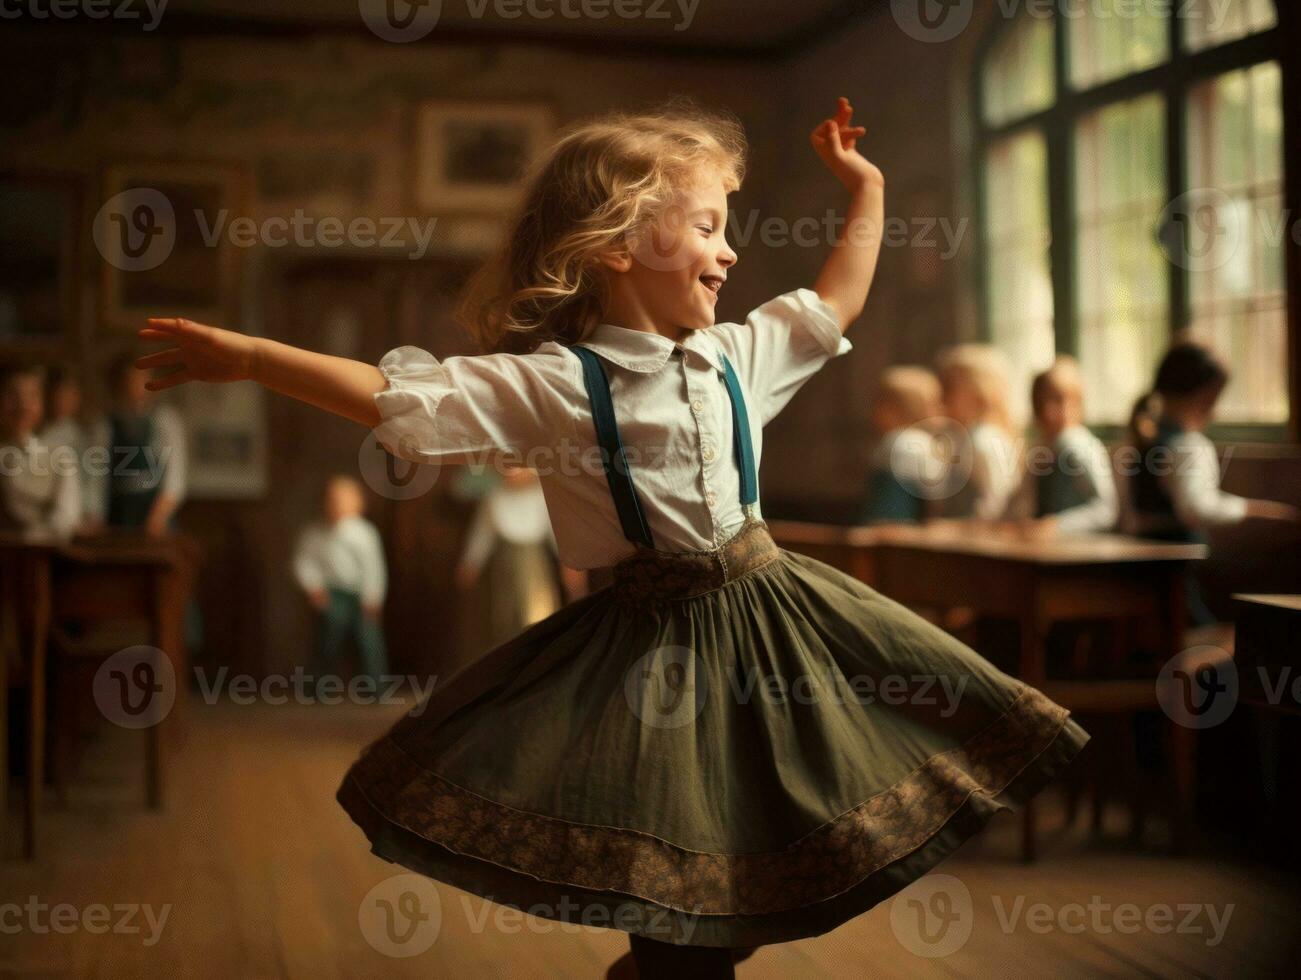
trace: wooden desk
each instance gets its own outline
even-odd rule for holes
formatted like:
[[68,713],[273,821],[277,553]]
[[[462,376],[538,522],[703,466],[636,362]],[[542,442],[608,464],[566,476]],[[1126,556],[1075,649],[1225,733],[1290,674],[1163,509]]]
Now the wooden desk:
[[[28,859],[35,853],[36,821],[42,797],[46,732],[46,656],[52,623],[64,619],[95,619],[135,617],[149,620],[152,643],[167,652],[178,677],[176,715],[188,688],[183,625],[190,547],[185,538],[149,539],[137,534],[113,534],[63,543],[36,540],[10,534],[0,535],[0,564],[5,572],[4,580],[20,587],[6,587],[3,620],[17,624],[29,676],[28,760],[27,765],[23,852]],[[149,797],[155,806],[161,799],[161,773],[150,773]],[[7,803],[7,764],[0,773],[0,804]],[[8,731],[4,707],[0,706],[0,742]],[[0,677],[8,678],[8,668],[0,642]],[[2,843],[4,821],[0,821],[0,839]]]
[[23,663],[27,677],[28,703],[28,736],[25,782],[23,855],[29,859],[35,853],[35,829],[44,772],[46,654],[49,636],[51,600],[51,557],[59,548],[58,541],[0,531],[0,858],[4,857],[3,845],[8,818],[9,746],[8,690],[10,673],[15,663]]
[[[1047,681],[1045,638],[1054,622],[1143,619],[1159,628],[1160,646],[1152,672],[1181,649],[1186,624],[1185,578],[1189,562],[1206,558],[1206,546],[1161,543],[1114,535],[1087,535],[1037,539],[1022,538],[973,525],[834,527],[775,521],[768,524],[779,545],[813,555],[859,578],[889,597],[907,605],[935,608],[967,607],[980,614],[1013,620],[1019,625],[1018,677],[1069,708],[1087,683],[1053,685]],[[1181,849],[1189,843],[1193,787],[1193,731],[1184,726],[1170,725],[1176,800],[1175,836]],[[1027,859],[1035,856],[1032,803],[1026,807],[1023,846]]]
[[1282,595],[1234,594],[1235,645],[1234,658],[1238,676],[1239,702],[1291,714],[1301,714],[1301,595]]

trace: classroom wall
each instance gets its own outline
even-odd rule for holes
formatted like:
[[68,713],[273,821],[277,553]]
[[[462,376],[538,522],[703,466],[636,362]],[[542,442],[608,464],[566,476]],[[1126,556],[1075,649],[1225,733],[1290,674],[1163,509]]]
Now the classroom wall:
[[[312,36],[140,37],[15,29],[0,37],[0,56],[13,83],[0,103],[0,170],[68,176],[79,181],[84,195],[77,316],[62,348],[32,351],[38,359],[72,361],[93,379],[108,360],[131,345],[129,334],[109,332],[100,318],[100,262],[89,226],[103,199],[104,168],[127,160],[199,161],[242,168],[247,198],[240,212],[256,220],[289,215],[300,205],[313,216],[428,216],[415,209],[408,190],[413,106],[426,99],[545,102],[560,125],[607,109],[646,106],[679,93],[738,113],[755,148],[744,190],[733,199],[737,208],[767,213],[778,176],[770,148],[785,137],[770,109],[780,81],[761,64],[714,56],[644,56],[533,45],[396,45],[334,33]],[[314,512],[319,487],[331,471],[355,471],[361,430],[273,396],[264,402],[269,455],[265,496],[249,501],[191,499],[180,516],[181,528],[197,537],[206,555],[199,591],[206,622],[205,662],[254,672],[290,670],[308,647],[311,621],[286,567],[295,532]],[[379,293],[348,354],[374,360],[396,343],[419,343],[444,355],[470,349],[446,316],[457,283],[498,241],[501,223],[480,215],[443,213],[430,257],[419,262],[320,248],[254,246],[241,254],[238,327],[249,332],[325,348],[339,340],[327,328],[313,328],[314,303],[324,314],[335,297],[321,283]],[[415,502],[371,501],[385,531],[402,529],[408,540],[390,540],[390,553],[413,565],[428,553],[427,602],[410,595],[389,618],[396,649],[417,649],[395,638],[448,631],[457,605],[447,590],[467,506],[439,495]],[[752,249],[720,301],[720,317],[736,320],[761,301],[802,283],[795,274]],[[315,193],[311,171],[327,158],[359,160],[371,177]],[[395,670],[437,670],[439,641],[425,642],[407,663],[395,656]],[[263,174],[273,163],[281,175],[300,173],[304,191],[272,191]],[[779,448],[769,451],[770,471],[783,472]],[[308,308],[283,309],[286,296],[301,297]],[[418,527],[435,529],[417,541],[408,536]],[[420,283],[444,283],[432,292]]]
[[[952,44],[921,44],[902,35],[886,10],[857,16],[822,41],[785,58],[642,56],[519,44],[394,45],[343,36],[101,37],[6,31],[0,45],[11,83],[0,104],[0,168],[71,173],[83,182],[90,218],[102,197],[99,178],[107,164],[140,158],[234,162],[249,173],[249,216],[286,214],[293,201],[266,196],[257,176],[268,157],[302,170],[328,155],[353,154],[370,161],[373,177],[359,199],[335,192],[311,206],[338,215],[407,215],[412,106],[424,99],[546,100],[560,123],[608,108],[646,105],[676,92],[738,112],[753,146],[749,178],[733,203],[733,240],[742,256],[720,302],[720,317],[734,320],[776,293],[812,283],[827,248],[821,237],[808,246],[763,237],[757,225],[774,217],[788,233],[800,218],[819,219],[844,196],[809,148],[808,132],[843,93],[852,97],[868,133],[863,147],[885,172],[893,239],[885,249],[864,317],[850,330],[855,352],[827,366],[773,424],[765,440],[764,499],[768,515],[834,520],[852,515],[871,444],[866,408],[875,378],[887,363],[927,362],[946,344],[977,336],[965,127],[972,29]],[[266,405],[271,451],[266,496],[252,501],[191,501],[181,525],[199,537],[207,554],[200,594],[208,619],[207,661],[252,671],[285,670],[302,659],[311,623],[285,567],[293,532],[310,516],[317,488],[330,471],[356,467],[357,431],[274,397]],[[451,352],[458,339],[440,316],[421,316],[401,294],[438,310],[449,296],[415,288],[481,256],[494,239],[492,222],[448,214],[439,247],[426,266],[391,277],[376,266],[356,278],[393,291],[356,342],[359,356],[378,357],[395,338]],[[413,597],[389,618],[396,646],[413,652],[395,670],[437,669],[438,644],[409,641],[447,623],[455,601],[444,593],[466,509],[440,497],[420,505],[383,505],[387,530],[434,529],[390,544],[409,563],[429,554],[428,607],[416,611]],[[319,250],[253,248],[243,258],[240,326],[270,336],[311,340],[312,308],[284,310],[286,296],[316,295],[343,256]],[[1294,536],[1248,528],[1229,532],[1208,571],[1222,595],[1236,580],[1298,592]],[[1301,462],[1291,447],[1242,447],[1230,461],[1225,482],[1235,491],[1301,499]],[[78,322],[62,355],[92,369],[126,343],[103,333],[98,315],[98,262],[86,230]],[[303,463],[304,439],[330,447]]]

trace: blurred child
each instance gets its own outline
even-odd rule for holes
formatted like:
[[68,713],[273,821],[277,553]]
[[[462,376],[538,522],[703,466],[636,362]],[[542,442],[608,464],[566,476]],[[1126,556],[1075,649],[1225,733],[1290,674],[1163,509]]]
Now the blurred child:
[[555,542],[542,488],[534,470],[512,468],[504,469],[501,480],[483,496],[476,509],[456,572],[457,585],[468,594],[483,577],[486,586],[481,597],[482,612],[471,648],[477,652],[497,646],[558,609],[563,604],[555,556]]
[[47,373],[45,390],[46,420],[40,434],[41,441],[52,451],[63,451],[69,458],[77,461],[82,508],[84,512],[95,487],[86,462],[86,452],[91,444],[90,430],[83,420],[83,392],[80,379],[74,370],[67,366],[57,366]]
[[93,475],[86,510],[92,524],[104,523],[111,527],[143,528],[150,536],[163,536],[171,530],[173,518],[186,492],[187,450],[183,423],[173,407],[156,402],[156,395],[147,388],[148,374],[133,369],[133,358],[125,355],[111,363],[108,379],[112,405],[108,415],[93,425],[90,444],[108,448],[108,471]]
[[1026,467],[1020,489],[1009,508],[1009,517],[1030,518],[1029,528],[1038,534],[1106,532],[1114,528],[1118,517],[1117,493],[1108,452],[1102,442],[1083,425],[1083,383],[1076,360],[1068,355],[1058,356],[1051,367],[1032,379],[1031,403],[1039,441],[1026,455]]
[[[1129,484],[1128,530],[1156,540],[1205,543],[1205,529],[1253,518],[1296,521],[1299,510],[1290,504],[1239,497],[1220,489],[1220,467],[1215,445],[1203,434],[1229,378],[1229,370],[1205,345],[1183,340],[1170,348],[1158,367],[1152,392],[1139,399],[1131,413],[1131,437],[1140,454],[1139,464]],[[1194,625],[1206,625],[1217,620],[1205,603],[1198,582],[1190,577],[1188,595],[1189,613]]]
[[350,638],[357,644],[361,672],[377,680],[388,671],[385,640],[380,622],[387,587],[387,572],[382,542],[377,528],[363,516],[364,500],[361,485],[351,477],[335,476],[327,482],[323,498],[323,522],[309,526],[300,536],[293,564],[294,575],[318,615],[317,643],[310,668],[314,678],[333,672]]
[[50,534],[61,537],[70,535],[80,521],[81,501],[76,466],[65,456],[53,454],[36,434],[41,423],[44,409],[44,371],[36,366],[0,365],[0,528],[37,534]]
[[881,437],[871,459],[867,491],[859,516],[859,523],[918,523],[925,518],[925,505],[938,463],[933,436],[928,429],[919,424],[938,415],[941,408],[941,393],[939,379],[928,369],[912,366],[889,368],[883,375],[871,411],[872,425]]
[[950,492],[938,501],[938,516],[950,518],[1000,519],[1018,483],[1020,461],[1017,440],[1008,404],[1008,369],[1002,352],[983,344],[963,344],[948,349],[938,358],[937,367],[942,388],[944,411],[954,423]]

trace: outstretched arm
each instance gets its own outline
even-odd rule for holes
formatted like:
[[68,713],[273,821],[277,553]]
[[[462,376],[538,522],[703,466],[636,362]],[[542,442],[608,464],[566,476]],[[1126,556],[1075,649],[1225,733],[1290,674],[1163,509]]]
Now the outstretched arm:
[[850,193],[844,226],[814,285],[814,289],[837,313],[842,333],[862,312],[874,276],[882,241],[884,214],[884,179],[881,171],[856,149],[857,139],[865,134],[865,128],[850,126],[853,108],[847,99],[841,97],[836,118],[824,120],[811,134],[811,143],[821,159]]
[[373,428],[382,422],[373,396],[386,388],[387,382],[376,366],[335,356],[314,353],[277,342],[174,318],[148,320],[149,326],[138,332],[142,340],[170,342],[176,346],[137,359],[136,366],[142,370],[172,369],[147,383],[150,390],[159,391],[190,381],[227,382],[253,380],[270,389]]

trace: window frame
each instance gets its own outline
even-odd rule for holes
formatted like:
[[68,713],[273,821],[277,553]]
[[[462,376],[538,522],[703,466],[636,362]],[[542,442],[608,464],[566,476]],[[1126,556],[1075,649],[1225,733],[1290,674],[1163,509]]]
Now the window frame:
[[[1173,200],[1188,190],[1186,147],[1188,94],[1196,85],[1215,76],[1275,60],[1281,71],[1284,127],[1283,194],[1290,227],[1301,219],[1301,125],[1290,123],[1301,116],[1301,46],[1284,43],[1301,28],[1301,9],[1273,0],[1277,23],[1269,30],[1195,52],[1184,43],[1182,17],[1168,16],[1170,58],[1162,64],[1080,90],[1071,87],[1067,19],[1052,11],[1055,99],[1049,107],[1000,125],[987,124],[984,114],[984,68],[996,44],[1018,19],[998,16],[979,42],[973,59],[970,109],[973,121],[973,201],[980,242],[974,267],[980,331],[986,342],[992,338],[985,189],[987,156],[992,142],[1027,129],[1038,129],[1044,135],[1048,172],[1049,260],[1054,306],[1054,337],[1057,351],[1077,355],[1079,332],[1077,313],[1074,138],[1079,118],[1107,105],[1155,93],[1165,100],[1166,200]],[[1301,250],[1293,233],[1285,241],[1285,306],[1287,323],[1289,416],[1286,423],[1214,424],[1209,431],[1213,439],[1232,442],[1298,443],[1301,375],[1301,282]],[[1167,259],[1169,326],[1171,335],[1191,322],[1189,270]],[[1122,436],[1120,425],[1091,426],[1102,437],[1112,439]]]

